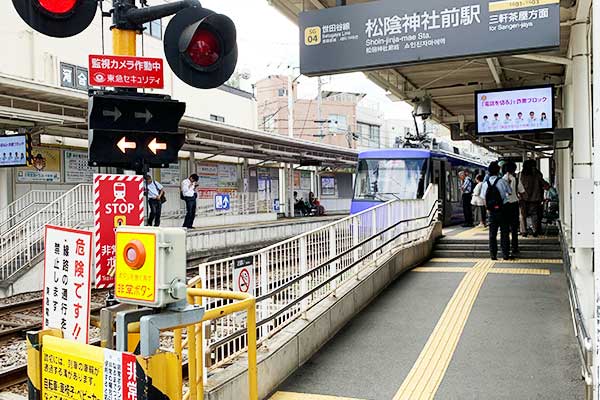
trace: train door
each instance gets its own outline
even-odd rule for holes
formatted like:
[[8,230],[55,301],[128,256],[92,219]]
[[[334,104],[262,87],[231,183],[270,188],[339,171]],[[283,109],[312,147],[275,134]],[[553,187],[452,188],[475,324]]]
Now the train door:
[[433,165],[432,182],[437,185],[438,189],[438,193],[439,203],[441,205],[440,216],[443,223],[446,224],[448,219],[447,216],[451,214],[451,208],[449,209],[450,205],[447,199],[446,195],[448,188],[447,189],[446,170],[446,161],[438,159],[433,159]]

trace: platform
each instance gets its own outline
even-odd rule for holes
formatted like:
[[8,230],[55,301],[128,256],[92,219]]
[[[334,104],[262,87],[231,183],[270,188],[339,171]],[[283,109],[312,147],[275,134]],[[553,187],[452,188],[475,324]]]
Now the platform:
[[[285,381],[271,400],[395,399],[579,399],[584,396],[576,339],[573,334],[567,288],[561,259],[523,259],[507,262],[490,260],[486,258],[435,258],[403,275],[347,325],[310,360]],[[444,232],[458,243],[485,234],[481,229],[469,230],[457,228]],[[550,242],[557,239],[543,238]]]

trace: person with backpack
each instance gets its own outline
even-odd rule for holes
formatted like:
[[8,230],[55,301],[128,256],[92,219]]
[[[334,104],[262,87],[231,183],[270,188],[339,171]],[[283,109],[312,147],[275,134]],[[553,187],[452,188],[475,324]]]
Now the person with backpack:
[[459,178],[462,182],[461,186],[462,196],[462,202],[464,218],[464,223],[463,227],[473,227],[473,212],[471,203],[472,199],[473,190],[475,186],[473,181],[470,176],[469,171],[465,170],[459,172]]
[[489,213],[489,245],[490,255],[492,260],[497,260],[498,245],[497,240],[498,231],[500,228],[501,238],[501,247],[504,260],[508,260],[512,259],[510,252],[509,227],[509,220],[506,215],[506,209],[505,205],[508,201],[508,197],[511,193],[511,189],[506,180],[498,176],[500,172],[500,165],[496,162],[492,162],[488,168],[489,175],[484,182],[481,191],[481,196],[485,199],[486,207]]

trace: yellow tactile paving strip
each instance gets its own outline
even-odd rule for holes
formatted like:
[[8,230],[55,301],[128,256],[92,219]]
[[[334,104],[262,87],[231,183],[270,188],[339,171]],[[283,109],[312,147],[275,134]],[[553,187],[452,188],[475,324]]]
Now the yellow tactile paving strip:
[[[546,269],[531,268],[494,268],[488,272],[490,273],[499,274],[534,275],[550,275],[550,270]],[[412,272],[445,273],[467,273],[473,269],[470,267],[434,267],[424,266],[412,269]]]
[[393,399],[398,400],[416,400],[433,399],[451,360],[471,310],[486,277],[495,263],[490,260],[481,260],[465,275],[443,313],[434,330],[410,372]]
[[359,399],[323,395],[307,394],[303,393],[287,392],[276,392],[269,400],[361,400]]
[[[526,259],[504,260],[499,259],[496,263],[507,264],[562,264],[564,260],[558,259]],[[484,260],[480,258],[433,258],[428,261],[434,263],[467,263],[471,262],[475,263]]]

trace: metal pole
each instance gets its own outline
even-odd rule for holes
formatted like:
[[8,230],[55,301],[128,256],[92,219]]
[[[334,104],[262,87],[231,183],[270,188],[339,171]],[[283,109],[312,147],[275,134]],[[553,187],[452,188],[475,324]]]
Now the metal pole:
[[293,139],[294,135],[294,113],[293,109],[294,105],[293,96],[293,87],[292,76],[288,74],[288,136]]
[[320,141],[323,141],[324,137],[323,132],[322,111],[322,80],[320,76],[318,78],[318,85],[317,106],[317,119],[319,122],[319,135]]
[[[593,59],[593,82],[592,105],[593,119],[592,123],[593,133],[593,168],[594,190],[594,233],[594,254],[593,258],[594,264],[594,309],[595,329],[590,331],[594,345],[593,348],[593,366],[592,370],[593,394],[594,399],[600,399],[600,387],[599,383],[600,373],[600,337],[597,333],[600,327],[600,254],[600,218],[598,218],[600,207],[600,72],[600,41],[600,25],[592,22],[592,39],[593,47],[591,53],[596,55]],[[600,16],[600,1],[592,1],[592,15],[596,16]]]

